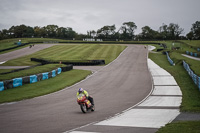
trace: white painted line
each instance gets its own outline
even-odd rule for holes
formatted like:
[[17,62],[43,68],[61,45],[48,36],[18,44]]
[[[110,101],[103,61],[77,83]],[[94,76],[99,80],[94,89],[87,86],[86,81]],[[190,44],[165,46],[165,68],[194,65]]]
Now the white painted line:
[[150,96],[147,100],[140,104],[139,106],[145,106],[149,107],[153,106],[160,107],[178,107],[180,106],[182,101],[182,97],[178,97],[164,96]]
[[179,110],[173,109],[133,109],[117,117],[112,118],[107,120],[105,120],[94,125],[116,126],[120,126],[133,127],[140,127],[155,128],[159,128],[170,122],[175,119],[176,116],[180,114]]
[[166,77],[153,77],[154,84],[155,86],[158,85],[163,85],[167,86],[168,84],[168,86],[172,85],[176,85],[177,86],[178,85],[175,80],[173,76],[168,76]]
[[153,95],[182,95],[182,93],[179,86],[156,86],[155,85],[154,90],[152,94]]
[[148,50],[151,51],[157,48],[154,46],[148,45]]
[[0,64],[3,64],[7,61],[2,61],[4,62],[0,62]]

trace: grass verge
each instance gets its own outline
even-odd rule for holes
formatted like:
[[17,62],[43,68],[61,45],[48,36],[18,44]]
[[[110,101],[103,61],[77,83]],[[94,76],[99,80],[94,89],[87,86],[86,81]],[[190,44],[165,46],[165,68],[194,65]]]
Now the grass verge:
[[[0,92],[0,103],[17,101],[25,99],[27,99],[43,95],[48,94],[53,92],[58,91],[64,88],[72,85],[82,80],[92,73],[90,71],[82,70],[72,70],[70,71],[64,72],[59,75],[56,76],[56,77],[46,80],[38,82],[31,84],[26,84],[22,86],[17,88],[9,89],[5,91]],[[63,81],[65,80],[66,82]]]
[[[22,70],[20,71],[7,74],[4,74],[0,75],[0,81],[11,79],[20,77],[29,76],[35,74],[37,74],[45,72],[50,72],[51,70],[58,69],[56,68],[67,66],[63,64],[48,64],[46,65],[38,66],[36,67],[24,70]],[[9,72],[9,70],[7,70],[1,69],[0,72]]]
[[185,121],[183,122],[176,122],[168,124],[164,127],[159,129],[160,130],[156,133],[200,133],[200,121]]

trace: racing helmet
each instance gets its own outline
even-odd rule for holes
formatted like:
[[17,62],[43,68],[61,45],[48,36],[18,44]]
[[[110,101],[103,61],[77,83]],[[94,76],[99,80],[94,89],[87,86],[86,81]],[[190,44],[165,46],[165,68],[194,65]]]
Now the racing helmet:
[[83,88],[79,88],[78,92],[81,93],[83,92]]

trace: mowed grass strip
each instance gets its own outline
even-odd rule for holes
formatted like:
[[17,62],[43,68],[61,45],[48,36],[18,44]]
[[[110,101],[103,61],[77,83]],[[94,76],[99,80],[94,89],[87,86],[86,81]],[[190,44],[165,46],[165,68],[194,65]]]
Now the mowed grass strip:
[[45,80],[31,84],[26,84],[20,87],[10,89],[0,92],[0,103],[17,101],[25,99],[27,99],[43,95],[48,94],[53,92],[58,91],[64,88],[72,85],[82,80],[92,73],[90,71],[80,70],[72,70],[70,71],[64,72],[51,79]]
[[99,47],[97,51],[95,53],[91,54],[90,58],[88,59],[92,59],[92,58],[105,60],[105,63],[108,64],[113,61],[116,57],[118,57],[121,52],[126,48],[125,46],[117,45],[105,45],[108,47]]
[[[49,48],[42,50],[30,55],[25,56],[15,59],[9,61],[3,64],[5,66],[21,66],[35,65],[39,63],[35,62],[31,62],[30,59],[31,58],[42,58],[50,60],[96,60],[100,59],[105,60],[106,64],[108,64],[116,58],[126,47],[127,46],[117,45],[109,45],[91,44],[71,45],[65,44],[67,45],[59,45],[53,46]],[[105,49],[104,51],[100,49]],[[101,53],[98,52],[101,51]]]

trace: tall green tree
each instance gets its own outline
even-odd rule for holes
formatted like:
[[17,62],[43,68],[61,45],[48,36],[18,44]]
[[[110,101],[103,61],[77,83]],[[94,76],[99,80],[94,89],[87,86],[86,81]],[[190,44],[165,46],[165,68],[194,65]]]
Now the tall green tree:
[[168,27],[168,30],[170,39],[176,39],[174,40],[179,39],[179,36],[183,33],[184,29],[182,28],[180,28],[180,26],[178,24],[170,23]]
[[114,37],[116,27],[114,26],[116,25],[113,25],[109,26],[105,26],[97,30],[97,37],[101,38],[102,39],[112,39],[113,35]]
[[200,21],[197,21],[193,24],[192,25],[191,31],[193,35],[193,39],[198,39],[199,41],[200,37]]
[[34,35],[34,31],[32,27],[24,25],[24,24],[17,26],[13,26],[8,30],[10,38],[14,37],[18,38],[23,37],[33,37]]
[[157,32],[152,29],[148,26],[144,26],[143,28],[142,26],[142,31],[141,36],[143,39],[152,40],[150,39],[155,39],[157,34]]
[[162,39],[164,40],[168,38],[169,37],[168,26],[167,25],[163,23],[162,26],[159,27],[159,33]]
[[179,39],[179,36],[183,33],[184,29],[179,26],[178,24],[170,23],[169,26],[165,24],[162,25],[159,29],[160,35],[161,35],[163,39],[167,39],[169,40],[176,39],[174,40]]
[[124,22],[122,26],[120,27],[119,32],[121,34],[120,38],[123,39],[134,39],[134,32],[137,28],[136,24],[133,22]]
[[3,29],[0,33],[0,38],[4,39],[8,39],[9,37],[9,31],[7,29]]
[[37,26],[36,26],[32,29],[34,29],[34,37],[43,37],[44,35],[43,31],[44,32],[45,32],[41,27]]
[[46,25],[48,26],[44,27],[45,31],[46,31],[47,37],[54,38],[52,37],[56,37],[57,32],[56,34],[58,27],[57,25]]

